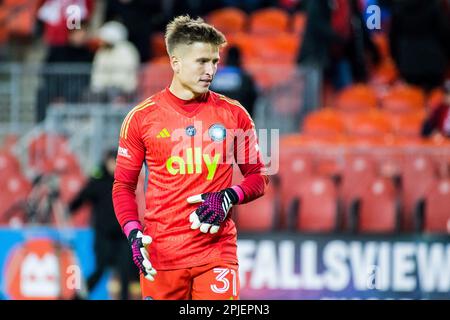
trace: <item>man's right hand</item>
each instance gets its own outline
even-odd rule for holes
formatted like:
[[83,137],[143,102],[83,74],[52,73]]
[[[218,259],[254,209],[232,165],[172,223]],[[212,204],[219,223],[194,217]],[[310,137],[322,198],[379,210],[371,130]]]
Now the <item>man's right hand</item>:
[[134,262],[141,272],[144,274],[145,278],[151,281],[154,281],[154,276],[157,272],[152,266],[150,262],[148,254],[146,248],[152,241],[151,237],[147,235],[143,235],[139,229],[134,229],[129,233],[128,240],[131,246],[132,252],[132,257]]

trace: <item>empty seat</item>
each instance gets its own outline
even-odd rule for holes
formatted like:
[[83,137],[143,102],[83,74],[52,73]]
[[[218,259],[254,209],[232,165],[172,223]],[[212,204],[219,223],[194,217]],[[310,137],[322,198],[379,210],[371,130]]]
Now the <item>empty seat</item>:
[[403,230],[408,231],[412,231],[414,226],[413,220],[415,207],[416,209],[417,202],[425,196],[426,191],[436,178],[436,168],[431,158],[426,155],[418,153],[406,154],[401,168],[402,188],[402,202],[403,206],[402,211],[402,218],[401,225]]
[[367,85],[360,84],[356,84],[343,89],[338,95],[336,105],[337,108],[344,111],[353,111],[351,112],[366,111],[377,107],[377,99],[375,91]]
[[241,32],[245,31],[246,26],[248,17],[246,13],[238,8],[229,7],[218,9],[210,12],[206,18],[206,21],[211,24],[222,32],[227,35],[231,33]]
[[288,30],[289,20],[289,15],[284,10],[277,8],[264,8],[253,12],[250,16],[250,32],[254,33],[275,34],[280,32],[284,32]]
[[[345,156],[339,191],[342,202],[343,211],[347,212],[352,202],[361,196],[364,191],[378,174],[378,170],[377,163],[371,154],[349,154]],[[343,217],[343,224],[345,228],[349,227],[346,214]]]
[[369,182],[368,189],[364,189],[360,196],[352,205],[350,209],[350,225],[352,230],[363,233],[390,233],[398,231],[399,225],[400,210],[401,210],[400,204],[395,187],[392,180],[384,178],[376,178]]
[[338,230],[340,223],[340,209],[338,200],[336,187],[333,181],[330,179],[318,176],[313,176],[299,181],[297,190],[289,212],[290,217],[289,226],[294,228],[302,232],[333,232]]
[[37,136],[32,138],[28,145],[28,164],[30,168],[35,170],[41,173],[45,173],[49,172],[48,161],[52,159],[60,152],[64,152],[67,145],[67,139],[61,135],[46,133],[42,133]]
[[380,112],[376,111],[369,111],[371,112],[360,113],[353,117],[352,120],[347,122],[347,130],[348,134],[353,135],[359,137],[377,137],[388,134],[392,132],[392,128],[388,117],[384,114]]
[[[295,34],[284,32],[279,32],[276,37],[264,34],[253,35],[249,35],[248,40],[253,47],[251,51],[251,58],[259,60],[264,64],[268,63],[272,65],[283,64],[294,64],[298,53],[299,39]],[[264,47],[264,51],[260,49]]]
[[343,134],[345,131],[345,124],[340,114],[332,109],[326,108],[326,109],[315,112],[308,114],[303,123],[302,130],[304,134],[320,136],[333,136]]
[[84,186],[86,182],[85,176],[79,173],[70,173],[66,174],[59,175],[59,179],[60,195],[61,199],[64,203],[68,204]]
[[49,172],[60,173],[58,174],[73,173],[81,173],[81,168],[78,161],[77,157],[73,154],[69,152],[64,152],[60,151],[53,159],[48,159],[46,167],[48,168]]
[[425,116],[425,112],[421,109],[420,111],[404,113],[388,113],[387,117],[390,121],[394,133],[399,136],[414,138],[420,137],[421,133],[421,130]]
[[249,231],[256,232],[272,231],[279,226],[279,216],[280,206],[279,196],[277,192],[277,187],[273,185],[272,180],[269,184],[264,196],[257,199],[251,202],[234,207],[235,221],[239,231]]
[[381,100],[381,105],[384,110],[394,112],[404,112],[419,111],[425,107],[425,97],[423,92],[421,89],[411,86],[394,86]]
[[17,158],[11,153],[5,150],[0,150],[0,175],[4,180],[6,176],[7,176],[16,174],[20,172],[20,164]]
[[9,177],[2,176],[2,189],[0,193],[0,223],[7,224],[12,216],[20,210],[21,214],[25,213],[25,202],[31,190],[31,185],[29,181],[23,176],[19,172],[18,174],[7,176]]
[[443,233],[447,234],[450,230],[450,178],[435,180],[429,187],[426,193],[424,200],[423,230],[428,233]]
[[160,61],[163,61],[163,63],[147,63],[142,71],[140,75],[140,84],[138,90],[139,99],[142,100],[147,98],[155,93],[160,91],[164,89],[171,81],[173,74],[168,58],[164,56],[162,56]]

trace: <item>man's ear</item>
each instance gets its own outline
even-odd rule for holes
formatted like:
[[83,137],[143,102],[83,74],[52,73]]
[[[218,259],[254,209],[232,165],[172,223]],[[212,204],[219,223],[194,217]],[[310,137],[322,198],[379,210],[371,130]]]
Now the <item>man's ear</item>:
[[174,55],[171,55],[170,58],[170,63],[172,68],[175,73],[179,73],[180,69],[180,62],[178,58]]

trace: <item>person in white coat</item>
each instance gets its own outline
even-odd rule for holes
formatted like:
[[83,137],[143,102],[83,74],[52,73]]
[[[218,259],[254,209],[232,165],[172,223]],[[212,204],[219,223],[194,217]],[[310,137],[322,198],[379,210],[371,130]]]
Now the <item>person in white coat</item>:
[[124,25],[116,21],[109,21],[100,28],[98,34],[101,45],[94,58],[91,79],[91,90],[94,95],[101,97],[101,100],[105,100],[109,102],[116,101],[121,101],[130,99],[136,91],[138,81],[137,76],[140,60],[138,51],[132,43],[127,40],[128,36],[128,32]]

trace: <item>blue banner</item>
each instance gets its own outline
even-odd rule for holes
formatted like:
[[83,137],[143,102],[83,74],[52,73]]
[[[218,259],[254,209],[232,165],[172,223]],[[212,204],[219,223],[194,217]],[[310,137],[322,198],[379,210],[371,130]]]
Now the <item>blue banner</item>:
[[446,235],[438,236],[417,235],[401,236],[346,236],[340,235],[332,236],[285,234],[255,235],[240,234],[238,248],[239,267],[242,299],[395,299],[450,299],[450,237]]

